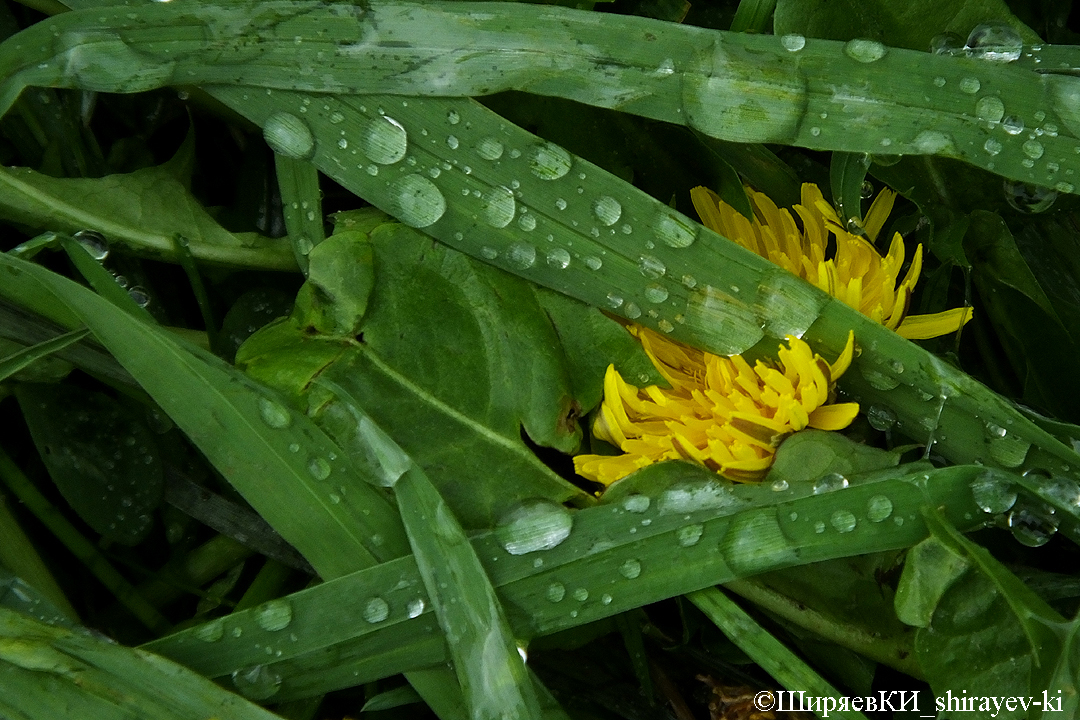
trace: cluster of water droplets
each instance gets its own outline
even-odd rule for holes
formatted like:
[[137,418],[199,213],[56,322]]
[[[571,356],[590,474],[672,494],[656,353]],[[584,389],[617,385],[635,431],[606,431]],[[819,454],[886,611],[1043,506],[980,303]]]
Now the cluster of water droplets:
[[[96,231],[92,230],[82,230],[75,233],[72,237],[92,258],[100,263],[104,263],[110,256],[111,248],[105,237]],[[110,273],[119,286],[126,290],[130,298],[139,306],[145,308],[151,303],[150,293],[140,285],[132,285],[127,277],[110,269]]]

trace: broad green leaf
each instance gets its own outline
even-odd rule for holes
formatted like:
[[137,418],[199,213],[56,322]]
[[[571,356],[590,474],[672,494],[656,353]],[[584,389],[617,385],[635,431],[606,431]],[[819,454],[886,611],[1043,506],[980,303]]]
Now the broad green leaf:
[[902,621],[915,627],[928,627],[938,604],[945,593],[969,567],[968,561],[931,536],[908,551],[903,572],[895,596],[896,615]]
[[127,545],[135,545],[146,537],[153,525],[152,514],[161,503],[164,483],[162,462],[155,438],[139,415],[116,400],[98,392],[84,390],[71,385],[19,385],[15,392],[37,449],[57,488],[75,511],[89,526],[106,538]]
[[[385,224],[372,230],[375,285],[359,329],[359,338],[314,338],[295,322],[276,325],[256,335],[240,354],[239,362],[250,374],[291,394],[302,393],[316,374],[331,377],[364,405],[364,409],[430,476],[464,524],[469,528],[490,527],[501,512],[521,500],[535,496],[559,501],[586,496],[543,465],[519,437],[522,425],[534,442],[566,451],[575,449],[581,435],[575,421],[578,406],[561,354],[558,336],[527,283],[461,255],[400,224]],[[348,450],[365,457],[355,440],[358,420],[344,408],[315,394],[309,399],[317,420]],[[343,232],[319,246],[351,254],[351,246],[333,241]],[[296,361],[309,345],[316,353]]]
[[187,669],[150,653],[121,646],[83,630],[53,626],[0,607],[0,713],[7,717],[49,720],[61,717],[114,718],[149,717],[174,720],[196,717],[215,717],[224,720],[271,720],[277,716],[226,691]]
[[[690,593],[687,597],[700,609],[735,643],[774,678],[790,691],[794,691],[796,702],[788,698],[786,708],[800,708],[801,704],[797,701],[800,691],[825,703],[818,710],[819,717],[832,716],[854,720],[866,720],[862,713],[844,706],[840,693],[790,650],[758,624],[754,619],[718,589],[711,588]],[[774,697],[777,709],[785,707],[778,697]],[[774,706],[770,704],[758,709],[771,710]]]
[[765,480],[770,483],[785,484],[808,483],[833,473],[844,476],[893,467],[899,463],[900,451],[886,451],[856,442],[839,433],[807,429],[794,434],[783,442],[778,449],[775,460]]
[[309,327],[325,335],[355,336],[360,328],[374,283],[374,263],[373,250],[366,233],[358,230],[340,230],[316,245],[305,257],[307,264],[307,281],[298,294],[294,311],[297,322],[303,327]]
[[50,177],[25,168],[0,168],[0,218],[29,227],[73,233],[85,229],[97,230],[113,242],[127,245],[140,253],[169,258],[174,255],[173,237],[177,232],[188,239],[191,253],[201,260],[282,270],[295,268],[295,261],[285,242],[261,237],[253,233],[233,234],[223,229],[191,194],[186,183],[193,159],[193,148],[190,143],[182,147],[173,159],[161,166],[93,179]]
[[979,24],[995,21],[1003,22],[1013,27],[1027,44],[1040,43],[1039,36],[1017,19],[1003,0],[916,0],[912,2],[897,3],[881,0],[858,2],[851,0],[779,0],[774,19],[774,32],[778,35],[789,33],[800,33],[809,37],[848,40],[854,38],[869,38],[891,46],[927,51],[934,36],[948,32],[958,35],[961,41]]
[[[23,379],[30,380],[40,377],[55,377],[54,372],[62,377],[70,371],[70,366],[49,356],[81,340],[89,334],[89,330],[83,329],[65,333],[54,338],[13,352],[0,360],[0,381],[22,374]],[[46,370],[43,376],[41,368],[32,367],[44,360],[49,360],[53,363],[49,368],[56,368],[53,372]],[[0,348],[12,345],[6,342],[0,342]]]

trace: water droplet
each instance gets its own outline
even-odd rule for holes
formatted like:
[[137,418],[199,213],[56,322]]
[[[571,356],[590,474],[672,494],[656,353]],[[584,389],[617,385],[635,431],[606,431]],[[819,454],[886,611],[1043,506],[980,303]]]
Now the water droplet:
[[886,391],[894,389],[899,386],[899,379],[892,375],[881,371],[873,367],[868,363],[860,363],[860,373],[867,382],[874,388],[881,391]]
[[289,625],[293,617],[292,605],[288,599],[280,598],[261,604],[254,612],[255,622],[263,629],[272,632],[280,631]]
[[976,77],[968,76],[961,79],[959,85],[961,91],[968,94],[975,94],[981,89],[981,83]]
[[1013,135],[1019,134],[1024,131],[1025,125],[1023,119],[1018,116],[1011,115],[1001,120],[1001,126],[1008,134]]
[[219,618],[196,627],[193,632],[194,637],[205,642],[215,642],[221,639],[224,634],[224,622]]
[[251,667],[237,670],[232,673],[232,682],[240,693],[251,700],[266,700],[274,696],[279,691],[282,681],[281,676],[263,664]]
[[330,115],[329,120],[331,124],[340,124],[345,120],[345,116],[339,112],[334,112]]
[[454,135],[449,135],[446,140],[446,143],[449,148],[456,150],[459,146],[459,142],[458,138]]
[[631,302],[626,305],[625,312],[626,316],[630,319],[635,319],[641,316],[642,312],[640,308],[636,303]]
[[552,143],[542,143],[531,150],[529,158],[530,171],[537,177],[543,180],[556,180],[566,175],[570,170],[572,163],[572,157],[566,150]]
[[259,413],[261,418],[267,426],[276,429],[283,429],[289,427],[292,421],[292,417],[288,409],[276,402],[268,398],[262,397],[258,399]]
[[105,238],[98,232],[91,230],[82,230],[75,233],[73,237],[86,251],[92,258],[100,262],[104,260],[108,257],[110,250],[109,245]]
[[651,504],[651,500],[648,496],[639,494],[631,494],[622,500],[622,506],[627,512],[636,513],[643,513],[647,511]]
[[549,601],[556,603],[560,602],[564,599],[566,592],[565,586],[561,583],[557,582],[553,582],[548,587],[546,591],[546,596]]
[[697,226],[682,216],[676,215],[670,210],[662,209],[653,226],[654,234],[661,242],[670,247],[677,248],[683,248],[688,247],[694,243],[697,237]]
[[960,36],[951,32],[947,32],[935,36],[931,39],[930,46],[930,52],[936,55],[958,55],[964,52],[964,43]]
[[844,53],[849,57],[861,63],[870,63],[878,60],[885,56],[887,52],[887,48],[881,43],[873,40],[865,39],[854,39],[847,42],[844,46]]
[[644,290],[644,296],[647,301],[654,303],[661,303],[668,299],[669,295],[669,291],[661,285],[657,284],[649,284]]
[[389,211],[403,223],[411,227],[418,228],[427,227],[439,220],[446,211],[446,201],[439,189],[429,180],[418,174],[409,174],[398,178],[388,187],[391,195]]
[[697,544],[702,536],[704,529],[703,524],[693,524],[679,528],[676,532],[676,536],[677,542],[680,547],[689,547]]
[[638,259],[638,267],[641,274],[647,278],[654,279],[662,277],[666,272],[666,266],[660,259],[649,255],[641,255]]
[[1000,98],[992,96],[985,96],[976,102],[976,114],[979,119],[986,121],[995,123],[1001,121],[1004,115],[1005,110],[1004,105]]
[[565,210],[567,207],[567,201],[562,198],[558,198],[555,202],[556,208],[560,210]]
[[388,165],[398,162],[405,156],[408,146],[406,129],[395,120],[387,116],[379,116],[365,122],[361,130],[359,138],[359,148],[371,161],[383,165]]
[[1003,184],[1003,188],[1007,202],[1015,209],[1022,212],[1032,214],[1044,212],[1054,204],[1058,196],[1058,192],[1053,189],[1028,183],[1005,180]]
[[848,533],[855,529],[857,522],[853,513],[845,509],[838,509],[831,514],[830,521],[832,527],[841,533]]
[[579,602],[583,602],[587,600],[589,596],[587,589],[579,587],[574,590],[572,594],[572,597]]
[[1022,38],[1014,28],[1002,22],[994,22],[979,25],[974,28],[967,39],[965,50],[968,57],[994,62],[1006,63],[1015,61],[1020,57],[1023,47]]
[[365,620],[371,624],[376,624],[386,620],[389,615],[389,605],[382,597],[373,597],[368,600],[365,605],[362,613]]
[[534,499],[525,501],[499,519],[494,534],[507,552],[513,555],[519,555],[554,548],[564,541],[570,534],[573,522],[573,517],[569,510],[561,505],[544,499]]
[[609,292],[606,296],[607,304],[613,309],[617,309],[622,306],[623,302],[624,302],[623,298],[619,296]]
[[562,248],[557,248],[550,250],[547,254],[547,262],[548,266],[558,269],[564,269],[569,266],[571,259],[570,253]]
[[139,306],[145,308],[150,304],[150,297],[147,290],[141,286],[137,285],[127,291],[130,298]]
[[946,77],[938,76],[933,79],[933,84],[937,87],[944,87],[946,84]]
[[498,252],[496,249],[489,246],[482,246],[480,249],[480,255],[484,258],[488,260],[495,260],[498,256]]
[[913,139],[912,144],[918,154],[935,154],[944,152],[953,148],[953,141],[951,136],[942,132],[934,130],[923,130]]
[[1022,147],[1024,154],[1033,159],[1038,159],[1042,157],[1044,153],[1044,148],[1042,144],[1036,140],[1029,140],[1024,142]]
[[274,152],[289,158],[299,160],[310,159],[315,153],[315,139],[307,123],[294,115],[284,112],[276,112],[267,119],[263,129],[264,139]]
[[346,138],[343,137],[339,139],[337,144],[340,149],[344,150],[348,148],[348,142]]
[[1057,531],[1057,525],[1052,518],[1026,507],[1012,510],[1008,517],[1008,525],[1014,538],[1023,545],[1030,547],[1039,547],[1046,544]]
[[599,270],[603,267],[603,262],[601,258],[594,256],[587,256],[583,259],[587,267],[592,270]]
[[308,467],[309,472],[316,480],[324,480],[328,478],[331,472],[331,467],[328,461],[321,457],[314,457],[309,460]]
[[1013,483],[1008,475],[992,469],[987,469],[969,485],[975,502],[985,513],[996,514],[1005,512],[1011,509],[1017,500],[1017,492]]
[[829,473],[818,478],[814,483],[812,491],[814,495],[827,493],[843,489],[848,487],[849,483],[846,477],[838,473]]
[[876,523],[881,522],[888,518],[893,513],[893,504],[889,498],[883,495],[874,495],[867,501],[867,518],[872,522]]
[[817,521],[814,525],[815,532],[818,534],[823,534],[825,530],[825,523],[821,521]]
[[786,480],[778,479],[772,483],[770,487],[772,491],[777,492],[783,492],[789,490],[789,484]]
[[987,421],[985,424],[986,435],[991,438],[997,438],[1004,437],[1007,433],[1005,428],[997,425],[993,422]]
[[621,216],[622,210],[621,204],[613,198],[605,195],[598,198],[592,203],[592,211],[597,220],[604,226],[611,226],[617,222]]
[[418,617],[424,612],[425,606],[425,601],[421,598],[416,598],[409,601],[407,605],[407,614],[410,619]]
[[990,156],[995,156],[1001,152],[1003,148],[1003,146],[1001,142],[993,138],[988,138],[983,145],[984,149]]
[[866,410],[867,422],[875,429],[881,431],[886,431],[891,429],[897,422],[897,416],[888,406],[871,406]]
[[483,212],[485,221],[494,228],[502,228],[508,225],[514,218],[516,211],[516,203],[512,191],[503,186],[496,186],[489,189],[483,196]]
[[805,48],[806,40],[804,36],[797,34],[785,34],[780,39],[783,47],[790,52],[797,52]]
[[683,514],[708,509],[715,510],[735,508],[740,502],[732,491],[730,485],[711,480],[679,482],[664,491],[659,499],[658,506],[660,514]]
[[522,231],[531,232],[536,228],[537,222],[535,215],[526,213],[524,208],[518,219],[518,226]]
[[1080,485],[1069,479],[1057,475],[1040,484],[1040,489],[1043,496],[1049,500],[1055,501],[1065,507],[1075,509],[1080,507]]
[[1073,193],[1076,187],[1071,183],[1065,181],[1061,181],[1054,186],[1057,191],[1061,193],[1067,193],[1065,194]]
[[641,563],[635,559],[627,559],[619,568],[619,573],[624,577],[628,579],[635,579],[641,574]]
[[988,448],[991,458],[1003,466],[1011,468],[1021,465],[1026,458],[1031,443],[1012,432],[1001,437],[991,438],[988,442]]
[[478,142],[475,149],[477,153],[481,158],[492,161],[497,160],[504,154],[504,146],[500,141],[493,137],[488,136],[482,139]]
[[536,258],[536,251],[535,247],[528,243],[518,241],[511,244],[507,250],[507,258],[512,265],[519,269],[529,269],[535,264]]
[[601,598],[601,603],[604,605],[610,605],[613,600],[612,596],[609,594],[603,594]]
[[452,125],[457,125],[460,121],[460,116],[458,112],[454,110],[450,110],[447,114],[447,121]]

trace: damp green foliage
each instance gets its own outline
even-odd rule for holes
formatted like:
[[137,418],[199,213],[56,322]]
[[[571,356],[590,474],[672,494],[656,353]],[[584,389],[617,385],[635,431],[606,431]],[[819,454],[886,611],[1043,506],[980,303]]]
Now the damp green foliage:
[[0,381],[5,380],[23,371],[38,362],[82,339],[89,334],[89,330],[83,329],[69,332],[47,341],[13,352],[0,360]]
[[281,195],[283,215],[298,266],[306,273],[308,269],[309,255],[314,247],[321,243],[325,238],[317,169],[309,163],[285,154],[275,153],[275,167]]

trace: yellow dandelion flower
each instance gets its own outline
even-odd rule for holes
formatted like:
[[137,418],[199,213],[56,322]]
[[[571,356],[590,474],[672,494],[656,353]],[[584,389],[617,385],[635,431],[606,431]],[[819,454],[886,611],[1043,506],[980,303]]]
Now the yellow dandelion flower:
[[[905,246],[899,233],[894,234],[887,255],[883,258],[873,245],[892,209],[896,194],[888,189],[883,190],[873,202],[862,226],[868,239],[849,233],[817,186],[807,183],[802,186],[802,202],[793,208],[803,224],[801,231],[788,209],[780,209],[764,194],[750,190],[750,198],[755,217],[753,223],[707,188],[697,187],[690,193],[695,207],[705,226],[784,268],[908,339],[927,339],[955,331],[972,317],[971,308],[959,308],[929,315],[907,316],[911,294],[921,272],[922,246],[917,247],[907,272],[898,285],[898,277],[905,258]],[[830,236],[835,237],[835,255],[825,259]]]
[[626,383],[612,365],[606,370],[604,399],[594,426],[594,435],[624,450],[621,456],[580,455],[574,458],[577,474],[607,485],[650,463],[672,459],[691,460],[735,480],[759,480],[771,465],[777,445],[790,433],[809,427],[830,430],[845,428],[859,412],[857,403],[829,404],[833,383],[849,366],[853,352],[853,332],[839,358],[831,364],[812,352],[806,342],[788,335],[786,347],[781,345],[775,362],[758,361],[753,367],[739,355],[721,357],[682,345],[646,328],[631,325],[630,331],[640,340],[649,357],[672,388],[649,387],[641,388]]

